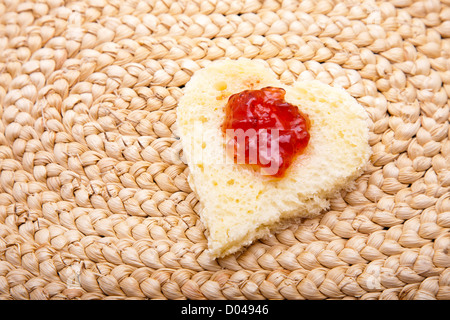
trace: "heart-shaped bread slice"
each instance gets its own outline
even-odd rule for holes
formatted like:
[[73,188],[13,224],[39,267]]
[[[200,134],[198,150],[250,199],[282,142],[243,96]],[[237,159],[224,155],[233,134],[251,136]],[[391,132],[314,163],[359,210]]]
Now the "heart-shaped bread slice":
[[[242,58],[238,60],[221,60],[209,63],[206,68],[198,70],[186,85],[177,109],[177,124],[185,158],[190,170],[189,182],[201,204],[200,219],[207,229],[208,247],[213,258],[226,256],[239,250],[296,218],[314,217],[329,206],[328,199],[344,188],[349,188],[354,180],[362,173],[370,157],[371,149],[368,142],[370,121],[364,108],[342,88],[335,88],[317,81],[295,83],[291,86],[283,85],[273,72],[261,61]],[[248,89],[260,89],[268,86],[282,88],[286,91],[285,101],[299,107],[301,112],[307,115],[310,121],[310,139],[307,147],[292,163],[282,178],[276,179],[235,161],[226,151],[227,139],[222,128],[225,118],[225,107],[230,96]]]

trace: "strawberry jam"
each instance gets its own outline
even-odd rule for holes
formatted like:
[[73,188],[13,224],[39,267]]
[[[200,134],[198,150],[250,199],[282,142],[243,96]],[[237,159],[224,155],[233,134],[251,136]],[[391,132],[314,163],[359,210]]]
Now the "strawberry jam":
[[[310,136],[309,134],[310,124],[308,117],[300,112],[298,107],[284,101],[285,89],[273,87],[266,87],[259,90],[245,90],[230,96],[225,109],[226,116],[223,125],[223,129],[228,139],[227,148],[228,152],[234,152],[234,159],[235,163],[258,166],[262,169],[261,173],[279,178],[283,176],[297,155],[301,154],[308,144]],[[230,144],[233,151],[228,150]]]

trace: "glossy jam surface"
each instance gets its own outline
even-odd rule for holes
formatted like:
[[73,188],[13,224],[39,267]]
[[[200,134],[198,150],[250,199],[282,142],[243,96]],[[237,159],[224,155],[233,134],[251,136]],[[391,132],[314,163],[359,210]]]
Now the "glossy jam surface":
[[223,125],[223,129],[226,134],[228,145],[232,145],[235,162],[259,166],[264,174],[276,177],[283,177],[286,171],[292,163],[297,155],[301,154],[308,144],[310,136],[308,131],[310,127],[310,122],[307,116],[301,113],[298,107],[284,101],[285,89],[273,87],[266,87],[258,90],[247,90],[231,95],[225,109],[226,116]]

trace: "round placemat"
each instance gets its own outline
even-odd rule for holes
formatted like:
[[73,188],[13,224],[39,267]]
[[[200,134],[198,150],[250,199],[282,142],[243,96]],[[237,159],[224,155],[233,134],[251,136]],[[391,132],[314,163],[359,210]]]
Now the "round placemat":
[[[329,0],[283,1],[152,0],[28,1],[3,0],[0,9],[0,299],[424,299],[450,299],[450,156],[449,123],[450,71],[450,0],[336,1]],[[342,86],[363,105],[372,119],[370,141],[373,152],[369,168],[356,181],[356,189],[332,198],[330,209],[314,219],[308,219],[256,242],[241,252],[215,261],[208,254],[205,230],[198,216],[199,202],[186,181],[190,170],[176,158],[182,153],[176,131],[176,108],[184,86],[195,71],[218,59],[241,57],[263,60],[287,85],[297,80],[317,79],[333,86]]]

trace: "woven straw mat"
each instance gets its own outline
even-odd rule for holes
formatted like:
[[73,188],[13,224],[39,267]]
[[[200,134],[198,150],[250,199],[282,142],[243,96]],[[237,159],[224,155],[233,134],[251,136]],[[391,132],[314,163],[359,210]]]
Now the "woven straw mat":
[[[0,9],[0,299],[424,299],[450,299],[450,161],[449,116],[450,78],[450,0],[338,1],[281,1],[153,0],[29,1],[1,0]],[[315,79],[344,88],[365,107],[372,121],[370,128],[371,165],[356,182],[356,190],[332,198],[330,209],[314,219],[308,219],[258,241],[239,253],[213,261],[208,254],[205,230],[198,216],[199,202],[187,183],[188,167],[172,156],[182,153],[176,133],[176,106],[192,73],[216,59],[259,58],[285,82]]]

